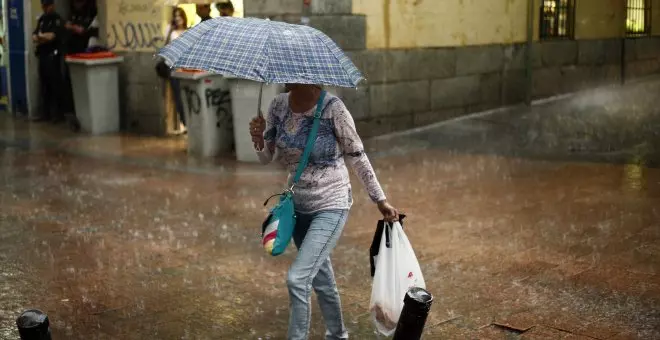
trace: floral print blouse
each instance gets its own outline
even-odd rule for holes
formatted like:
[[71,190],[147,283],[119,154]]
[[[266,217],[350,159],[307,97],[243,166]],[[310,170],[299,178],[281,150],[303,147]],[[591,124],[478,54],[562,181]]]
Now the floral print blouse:
[[[340,209],[349,209],[353,204],[350,180],[346,162],[350,164],[367,190],[372,201],[377,202],[385,199],[384,193],[378,181],[372,166],[364,150],[363,144],[356,130],[354,121],[344,104],[340,99],[328,93],[323,103],[324,107],[316,140],[308,164],[294,190],[294,204],[297,212],[311,213],[323,210]],[[313,123],[316,106],[304,113],[293,113],[289,106],[289,94],[285,93],[277,96],[270,105],[264,135],[266,148],[256,151],[262,164],[267,164],[274,160],[284,166],[289,171],[288,182],[290,184],[297,169],[299,160],[304,151],[309,133]]]

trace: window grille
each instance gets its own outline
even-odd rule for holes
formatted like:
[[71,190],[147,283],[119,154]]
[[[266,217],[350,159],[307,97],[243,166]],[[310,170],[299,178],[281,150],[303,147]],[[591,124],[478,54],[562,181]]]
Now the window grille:
[[539,34],[541,39],[564,38],[573,38],[574,24],[574,0],[543,0],[540,15],[540,29]]
[[628,36],[641,36],[650,34],[651,30],[651,0],[627,0],[626,32]]

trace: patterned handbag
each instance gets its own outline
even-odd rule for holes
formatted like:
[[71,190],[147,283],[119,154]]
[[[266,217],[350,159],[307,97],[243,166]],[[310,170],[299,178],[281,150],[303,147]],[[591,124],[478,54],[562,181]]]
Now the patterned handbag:
[[311,130],[309,134],[304,152],[300,159],[291,187],[281,194],[271,196],[264,204],[265,207],[271,198],[278,196],[280,197],[280,201],[271,211],[262,226],[262,244],[268,254],[275,256],[282,254],[288,246],[292,237],[296,222],[293,199],[294,189],[308,163],[309,157],[315,142],[318,131],[323,108],[323,103],[326,95],[326,91],[322,91],[318,100],[313,123]]

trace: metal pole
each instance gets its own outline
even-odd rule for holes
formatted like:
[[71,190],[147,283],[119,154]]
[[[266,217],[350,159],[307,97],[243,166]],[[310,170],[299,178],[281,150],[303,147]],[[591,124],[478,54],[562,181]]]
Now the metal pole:
[[261,83],[260,86],[258,102],[257,114],[259,118],[260,117],[263,118],[262,106],[262,102],[263,90],[264,83]]
[[628,9],[627,5],[627,1],[622,0],[623,10],[623,29],[621,41],[621,56],[620,75],[620,79],[621,85],[624,85],[626,80],[626,45],[627,23]]
[[16,322],[21,340],[52,340],[48,317],[42,311],[34,309],[24,311],[17,319]]
[[427,291],[425,289],[414,287],[409,290],[404,299],[404,306],[399,319],[393,338],[393,340],[417,340],[421,339],[424,328],[433,300],[433,296]]
[[532,100],[533,84],[533,39],[534,26],[535,6],[534,4],[535,0],[528,0],[527,27],[526,55],[525,65],[526,67],[526,81],[527,85],[525,103],[529,107],[531,107]]

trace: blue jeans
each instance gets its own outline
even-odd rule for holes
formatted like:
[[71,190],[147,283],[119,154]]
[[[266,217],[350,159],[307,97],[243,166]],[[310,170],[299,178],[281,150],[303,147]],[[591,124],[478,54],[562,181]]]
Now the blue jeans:
[[293,237],[295,243],[299,251],[288,273],[287,282],[290,299],[290,315],[288,333],[288,340],[308,340],[311,318],[311,299],[312,287],[316,293],[320,309],[326,324],[326,339],[348,339],[348,333],[343,320],[340,298],[331,264],[330,255],[336,244],[342,232],[348,216],[348,210],[328,210],[310,214],[304,214],[296,213],[297,219]]

